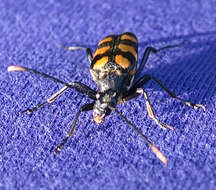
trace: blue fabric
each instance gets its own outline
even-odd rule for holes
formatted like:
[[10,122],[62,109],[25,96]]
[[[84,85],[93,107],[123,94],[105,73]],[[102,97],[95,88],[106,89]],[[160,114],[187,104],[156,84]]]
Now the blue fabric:
[[[0,5],[0,107],[0,190],[11,189],[110,189],[164,189],[173,190],[184,189],[197,190],[216,189],[216,115],[215,110],[216,74],[216,34],[216,6],[215,1],[208,0],[194,1],[169,1],[133,0],[88,1],[22,0],[1,0]],[[161,163],[142,139],[124,122],[114,113],[107,117],[104,123],[99,126],[92,122],[92,111],[81,114],[74,134],[59,154],[55,156],[49,152],[64,139],[80,106],[91,101],[82,95],[69,89],[55,103],[46,106],[31,115],[25,114],[20,117],[18,113],[45,100],[63,86],[46,79],[26,72],[7,73],[8,65],[21,65],[44,72],[68,82],[79,81],[97,89],[89,73],[89,65],[85,52],[81,51],[68,52],[58,46],[58,44],[71,45],[81,45],[95,49],[98,43],[105,35],[122,33],[126,31],[130,31],[136,34],[139,40],[139,62],[146,47],[150,45],[158,48],[188,40],[182,47],[162,52],[157,56],[151,55],[143,73],[151,73],[159,79],[179,96],[193,102],[205,104],[208,110],[204,113],[201,109],[194,110],[173,99],[152,81],[145,86],[156,114],[160,120],[174,127],[175,131],[163,130],[150,119],[146,110],[144,97],[140,97],[122,105],[117,106],[119,110],[143,132],[166,156],[168,160],[168,166]]]

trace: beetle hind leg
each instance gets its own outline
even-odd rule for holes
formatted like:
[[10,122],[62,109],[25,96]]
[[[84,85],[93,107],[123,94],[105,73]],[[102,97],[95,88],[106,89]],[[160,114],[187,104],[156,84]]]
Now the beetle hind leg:
[[59,45],[59,47],[63,47],[64,49],[68,51],[81,50],[85,50],[89,61],[91,63],[93,58],[92,54],[92,50],[89,48],[81,46],[69,46],[65,47],[61,45]]

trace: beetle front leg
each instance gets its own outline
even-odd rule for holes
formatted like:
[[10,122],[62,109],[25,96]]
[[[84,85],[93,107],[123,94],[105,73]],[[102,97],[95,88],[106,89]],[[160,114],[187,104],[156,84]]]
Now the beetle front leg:
[[75,127],[79,117],[82,112],[92,110],[94,105],[94,101],[93,103],[89,103],[84,105],[80,108],[76,114],[75,119],[74,118],[73,123],[68,133],[67,134],[67,135],[63,141],[58,145],[56,147],[52,152],[55,154],[59,152],[66,143],[67,142],[69,138],[71,138],[74,132]]

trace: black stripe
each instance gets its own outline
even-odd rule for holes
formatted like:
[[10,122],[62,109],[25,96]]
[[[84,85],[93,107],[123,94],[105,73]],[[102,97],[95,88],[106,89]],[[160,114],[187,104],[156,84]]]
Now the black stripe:
[[113,41],[108,41],[110,42],[105,42],[99,45],[98,45],[97,49],[98,49],[102,48],[106,46],[110,46],[111,47],[113,43]]
[[138,52],[138,47],[137,43],[134,42],[130,40],[121,40],[119,44],[123,44],[131,46],[135,49],[136,52]]
[[[104,47],[104,46],[108,46],[109,45],[111,46],[113,44],[113,42],[116,36],[116,35],[109,35],[104,38],[98,43],[98,48]],[[108,41],[101,44],[100,44],[101,42],[102,41],[105,40],[107,38],[111,37],[112,39],[111,41]],[[100,45],[99,45],[100,44]]]
[[93,68],[94,64],[100,59],[105,56],[108,56],[108,62],[112,62],[114,63],[116,54],[117,55],[121,55],[126,58],[128,59],[131,64],[132,65],[136,63],[136,59],[132,53],[128,52],[124,52],[117,48],[118,49],[114,48],[120,44],[123,44],[131,46],[135,49],[135,50],[137,54],[138,48],[138,44],[130,40],[120,40],[121,36],[124,35],[128,35],[132,36],[136,38],[137,37],[133,34],[129,32],[126,32],[124,33],[120,35],[110,35],[106,36],[103,40],[109,37],[112,37],[112,41],[101,43],[103,44],[99,45],[97,49],[99,49],[106,46],[110,46],[110,49],[105,52],[106,53],[96,55],[92,61],[91,64],[91,68]]
[[[136,62],[136,57],[129,51],[125,52],[118,48],[118,50],[117,48],[115,52],[120,52],[128,54],[129,57],[133,57],[133,60],[129,60],[129,61],[133,61]],[[137,55],[138,57],[137,47],[132,46],[130,43],[119,43],[122,44],[128,45],[135,49]]]
[[113,52],[109,50],[106,52],[105,53],[96,55],[96,58],[95,56],[91,63],[91,68],[93,68],[94,64],[100,59],[105,56],[108,56],[109,61],[107,62],[114,62],[114,59],[116,55],[121,55],[126,58],[132,63],[130,64],[136,63],[136,59],[132,53],[128,52],[124,52],[119,49],[117,49]]
[[[95,55],[97,56],[95,57],[94,58],[91,63],[91,66],[89,67],[93,68],[94,64],[100,59],[105,56],[108,56],[108,59],[110,59],[110,56],[111,58],[113,54],[112,53],[109,49],[108,51],[102,54]],[[111,60],[107,61],[109,62]]]
[[129,52],[124,52],[120,50],[116,50],[114,55],[116,56],[117,55],[121,55],[126,58],[128,59],[131,64],[132,65],[136,63],[136,60],[134,56],[132,56],[134,55]]
[[[118,45],[120,43],[127,45],[133,46],[136,51],[138,50],[138,46],[137,43],[128,39],[122,40],[119,38],[122,36],[112,35],[109,36],[113,38],[112,41],[105,42],[99,45],[98,44],[98,49],[103,47],[108,46],[113,47],[111,46],[115,43],[118,43],[115,45]],[[105,39],[104,37],[103,41]]]

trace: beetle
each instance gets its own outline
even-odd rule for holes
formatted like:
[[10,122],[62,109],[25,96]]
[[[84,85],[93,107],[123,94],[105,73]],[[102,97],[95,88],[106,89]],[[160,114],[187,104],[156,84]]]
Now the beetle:
[[97,92],[81,82],[75,82],[67,83],[50,75],[25,67],[12,65],[8,67],[8,71],[28,71],[50,79],[65,86],[45,101],[33,107],[20,112],[22,114],[26,112],[31,113],[37,110],[43,106],[52,103],[64,92],[69,88],[71,88],[85,95],[94,102],[83,105],[76,114],[71,127],[65,139],[54,149],[53,153],[58,153],[72,135],[79,117],[82,112],[86,111],[93,110],[93,118],[96,123],[101,124],[106,116],[110,114],[113,111],[134,130],[137,134],[141,136],[150,147],[155,154],[163,163],[167,164],[167,159],[163,153],[144,135],[140,131],[137,127],[133,124],[117,109],[117,105],[125,102],[137,97],[142,94],[143,94],[146,101],[146,105],[149,116],[163,129],[169,129],[173,130],[173,127],[162,123],[156,116],[150,102],[148,94],[142,87],[151,80],[155,82],[172,97],[180,101],[186,105],[194,109],[201,108],[205,111],[206,109],[204,105],[192,103],[177,96],[159,80],[153,76],[146,74],[140,77],[142,71],[149,57],[150,53],[156,54],[161,51],[170,48],[179,47],[182,43],[173,45],[169,45],[158,49],[150,46],[146,48],[140,63],[138,67],[138,41],[136,36],[130,32],[125,32],[118,35],[111,35],[107,36],[100,41],[93,56],[91,48],[75,46],[67,47],[66,50],[85,50],[90,64],[90,72],[93,79],[99,88]]

